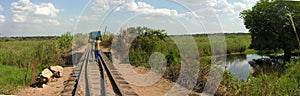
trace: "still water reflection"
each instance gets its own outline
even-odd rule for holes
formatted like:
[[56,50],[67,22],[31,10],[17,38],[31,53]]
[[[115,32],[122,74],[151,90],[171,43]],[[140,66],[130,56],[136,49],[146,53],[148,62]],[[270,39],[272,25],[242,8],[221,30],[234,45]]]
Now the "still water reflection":
[[251,66],[248,62],[253,60],[254,59],[269,58],[268,56],[262,56],[255,54],[238,54],[236,55],[229,55],[227,56],[227,60],[226,60],[227,62],[225,66],[225,69],[229,71],[238,79],[242,80],[246,80],[248,78],[248,74],[249,72],[253,72],[253,68]]

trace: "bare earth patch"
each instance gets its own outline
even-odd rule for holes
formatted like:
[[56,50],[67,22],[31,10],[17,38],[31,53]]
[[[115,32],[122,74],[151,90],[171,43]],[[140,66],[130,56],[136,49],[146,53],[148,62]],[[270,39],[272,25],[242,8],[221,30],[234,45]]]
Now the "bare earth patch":
[[[163,96],[171,90],[175,85],[175,83],[169,80],[164,78],[160,78],[157,82],[151,85],[147,86],[139,86],[131,84],[130,86],[132,87],[139,96]],[[139,74],[146,74],[151,70],[149,69],[144,67],[138,66],[140,67],[129,66],[125,66],[128,67],[132,67],[135,72]],[[190,93],[194,95],[191,96],[195,96],[206,95],[204,94],[194,92]],[[126,75],[130,75],[134,74],[127,71],[122,71],[127,73],[124,73],[126,74],[122,73],[124,77]],[[123,72],[120,70],[124,70],[124,65],[123,68],[119,68],[117,69],[121,71],[119,72]],[[142,78],[135,77],[135,79],[140,79]]]
[[64,90],[64,86],[63,82],[69,79],[71,72],[72,74],[73,68],[74,67],[64,67],[63,72],[63,76],[59,78],[56,78],[48,83],[46,87],[42,88],[35,88],[29,87],[23,88],[18,90],[15,94],[21,96],[60,96],[62,91]]

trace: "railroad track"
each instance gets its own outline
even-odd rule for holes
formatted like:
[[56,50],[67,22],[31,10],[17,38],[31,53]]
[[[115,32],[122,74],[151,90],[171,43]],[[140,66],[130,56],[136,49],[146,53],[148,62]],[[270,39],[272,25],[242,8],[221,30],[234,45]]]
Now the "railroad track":
[[[123,78],[121,73],[116,69],[108,58],[102,53],[101,52],[100,60],[99,62],[95,62],[94,58],[94,54],[90,46],[85,52],[80,59],[79,63],[77,65],[74,70],[77,80],[75,87],[73,91],[73,96],[125,96],[138,96],[135,91],[131,88],[128,82]],[[107,86],[108,82],[112,87],[111,91],[109,90]]]

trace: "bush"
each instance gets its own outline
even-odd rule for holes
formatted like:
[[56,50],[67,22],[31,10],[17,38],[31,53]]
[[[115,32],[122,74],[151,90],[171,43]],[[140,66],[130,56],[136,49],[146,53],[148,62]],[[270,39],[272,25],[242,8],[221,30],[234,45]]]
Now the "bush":
[[101,45],[107,48],[110,48],[112,44],[112,39],[113,41],[114,35],[112,34],[103,34],[101,38],[102,38]]

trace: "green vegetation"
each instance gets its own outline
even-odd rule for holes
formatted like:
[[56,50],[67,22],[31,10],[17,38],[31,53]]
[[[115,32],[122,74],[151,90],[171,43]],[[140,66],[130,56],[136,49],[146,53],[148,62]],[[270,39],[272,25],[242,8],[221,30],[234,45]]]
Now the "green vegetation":
[[221,83],[225,85],[227,89],[226,90],[226,94],[229,95],[248,95],[255,96],[259,95],[268,96],[278,95],[291,96],[299,95],[300,93],[300,69],[299,71],[300,65],[300,61],[296,61],[298,62],[293,62],[286,65],[286,70],[282,73],[277,73],[277,72],[265,74],[260,74],[259,76],[255,77],[250,76],[246,82],[242,82],[240,81],[234,80],[234,78],[230,73],[224,74],[224,78],[225,77]]
[[[298,70],[300,67],[300,61],[293,63],[287,64],[282,72],[260,73],[253,78],[252,73],[249,73],[249,79],[245,81],[241,81],[237,79],[230,72],[226,71],[223,76],[223,79],[215,95],[279,95],[300,95],[300,71]],[[130,63],[134,66],[141,66],[150,67],[148,64],[148,59],[153,52],[160,52],[166,56],[167,64],[167,68],[165,73],[163,77],[175,81],[177,80],[180,70],[180,56],[179,51],[176,45],[171,38],[176,37],[183,37],[181,36],[166,36],[164,30],[157,30],[145,27],[139,27],[133,28],[133,27],[125,30],[121,30],[122,34],[126,36],[126,32],[131,33],[137,32],[138,36],[131,44],[129,56]],[[205,84],[207,82],[207,78],[210,66],[211,58],[211,52],[208,35],[202,34],[204,35],[193,35],[194,38],[198,47],[198,51],[200,55],[200,70],[197,83],[194,90],[198,92],[202,92]],[[227,51],[227,54],[243,54],[256,53],[256,50],[249,49],[251,42],[251,38],[250,34],[225,34]],[[112,39],[107,40],[103,42],[107,42]]]
[[[252,42],[250,48],[252,48],[256,50],[284,50],[285,55],[284,56],[286,61],[289,61],[291,57],[291,51],[300,48],[300,44],[299,40],[297,41],[298,38],[300,33],[295,31],[300,29],[299,27],[300,21],[300,2],[287,1],[283,0],[261,0],[251,9],[242,11],[241,14],[241,18],[244,19],[244,23],[246,27],[250,31],[252,38]],[[296,30],[293,29],[295,28]]]
[[[180,58],[179,51],[176,44],[175,43],[172,39],[173,38],[186,38],[183,36],[167,36],[165,32],[165,30],[157,30],[145,27],[132,27],[125,30],[121,30],[121,36],[119,37],[127,37],[131,38],[132,33],[138,33],[138,35],[135,40],[131,43],[131,49],[130,47],[129,57],[130,63],[134,66],[142,66],[149,67],[148,62],[148,57],[154,52],[158,52],[163,53],[166,57],[168,65],[172,67],[181,65],[180,64]],[[240,54],[255,53],[257,52],[252,49],[247,49],[250,45],[251,40],[251,36],[249,34],[243,33],[240,33],[236,34],[225,34],[227,47],[226,50],[228,54]],[[198,48],[198,51],[200,55],[202,60],[200,63],[205,64],[210,64],[211,54],[210,41],[207,34],[204,34],[200,35],[193,35],[193,39],[194,38]],[[103,46],[110,47],[112,40],[114,36],[112,35],[105,35],[101,38],[103,38],[102,43]],[[127,41],[124,39],[120,39],[124,41],[122,42]]]
[[[226,43],[226,48],[227,54],[242,54],[257,53],[252,49],[247,48],[250,46],[251,42],[251,36],[248,34],[244,33],[241,33],[237,34],[223,34],[225,35]],[[193,36],[197,44],[199,53],[202,56],[210,56],[211,54],[210,41],[208,37],[208,35],[195,35],[197,36]]]
[[[12,90],[16,89],[14,88],[18,88],[22,85],[24,85],[25,74],[26,72],[26,68],[19,68],[17,67],[4,65],[0,64],[0,70],[1,68],[0,75],[0,87],[1,85],[0,90],[0,94],[7,94],[12,93]],[[29,78],[28,81],[26,82],[29,82]]]
[[[15,89],[25,85],[28,86],[30,82],[29,83],[30,79],[24,83],[25,75],[27,67],[28,64],[32,64],[31,67],[32,67],[35,60],[38,60],[39,65],[38,67],[37,76],[42,70],[42,69],[51,65],[64,65],[66,62],[65,58],[71,51],[73,37],[69,34],[71,33],[67,33],[59,37],[48,37],[43,39],[43,38],[36,37],[32,38],[27,37],[11,38],[8,41],[7,38],[1,38],[0,45],[0,55],[1,53],[0,60],[0,77],[1,75],[0,82],[0,94],[9,94]],[[30,78],[31,73],[30,73],[28,78]],[[26,39],[20,39],[22,38],[28,38]]]
[[[300,2],[296,2],[280,0],[260,0],[252,9],[241,11],[241,16],[247,29],[249,28],[250,34],[225,34],[226,48],[227,54],[238,54],[261,53],[273,53],[284,52],[284,61],[290,61],[292,51],[294,51],[300,47],[299,37],[300,11]],[[280,95],[289,96],[300,95],[300,60],[293,62],[283,62],[286,64],[277,65],[270,59],[268,59],[270,64],[256,64],[258,65],[262,65],[267,69],[269,68],[275,70],[277,68],[273,66],[284,67],[279,71],[264,72],[262,68],[254,77],[250,72],[248,79],[244,81],[237,80],[230,72],[226,71],[223,76],[223,79],[215,95],[232,95],[236,96],[245,95],[260,95],[267,96]],[[153,52],[160,52],[166,56],[167,64],[167,69],[164,75],[164,77],[174,81],[177,79],[180,69],[180,55],[177,47],[172,38],[184,38],[184,36],[166,36],[165,30],[157,30],[145,27],[133,27],[125,30],[121,30],[121,37],[126,37],[126,34],[134,33],[138,33],[138,36],[131,44],[129,55],[130,63],[135,66],[142,66],[149,67],[148,63],[148,59]],[[211,61],[211,50],[210,41],[207,34],[203,34],[201,35],[193,35],[197,45],[200,56],[200,70],[196,87],[195,86],[195,91],[202,92],[208,74]],[[275,62],[281,60],[273,58]],[[186,44],[190,42],[182,42]],[[259,61],[266,62],[261,60]],[[126,40],[124,40],[127,44]]]
[[115,35],[111,34],[104,33],[103,35],[102,33],[101,39],[102,43],[101,41],[101,45],[107,48],[110,48],[111,44],[112,46],[112,41],[114,37],[114,36]]

